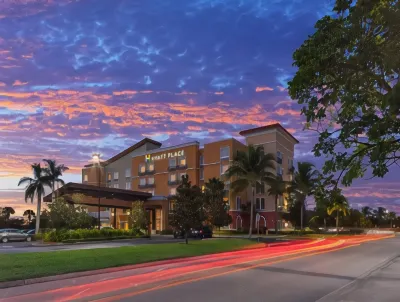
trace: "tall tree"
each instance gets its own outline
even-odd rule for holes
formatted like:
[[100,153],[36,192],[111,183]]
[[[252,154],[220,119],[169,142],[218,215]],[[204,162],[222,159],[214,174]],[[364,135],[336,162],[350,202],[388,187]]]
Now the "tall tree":
[[278,201],[279,197],[284,195],[288,191],[290,183],[283,181],[283,180],[281,176],[275,176],[277,177],[270,179],[269,184],[268,195],[273,196],[274,196],[275,204],[275,217],[274,222],[275,234],[278,234],[278,215],[279,217],[278,210]]
[[43,159],[43,160],[46,164],[46,166],[44,170],[46,174],[50,177],[52,192],[52,202],[56,201],[55,200],[55,185],[58,184],[64,185],[64,181],[60,178],[65,171],[69,170],[69,168],[62,164],[58,166],[56,160],[47,159]]
[[225,188],[224,182],[216,178],[212,178],[207,182],[205,184],[204,196],[205,202],[206,216],[209,223],[215,227],[219,228],[227,225],[231,223],[232,219],[228,212],[227,204],[224,200]]
[[41,167],[40,163],[36,163],[31,166],[33,173],[33,178],[28,177],[24,177],[19,180],[18,186],[22,185],[26,185],[25,194],[25,203],[29,198],[32,204],[36,195],[37,200],[36,221],[35,231],[38,235],[40,226],[40,218],[41,204],[42,198],[45,193],[45,187],[51,187],[51,178],[47,175],[45,170]]
[[183,230],[185,234],[185,241],[188,245],[188,235],[191,229],[198,227],[203,223],[205,217],[204,214],[204,199],[202,195],[201,189],[197,186],[192,186],[189,180],[188,176],[183,176],[180,184],[177,189],[177,193],[174,198],[174,208],[171,214],[171,225],[175,227]]
[[129,217],[129,221],[133,230],[138,231],[145,230],[146,234],[147,233],[149,224],[149,218],[146,212],[143,201],[136,201],[132,203],[132,208]]
[[316,184],[318,180],[319,174],[315,167],[312,163],[306,162],[298,162],[297,169],[294,174],[294,181],[291,185],[291,190],[294,191],[301,208],[300,215],[300,226],[302,230],[303,228],[304,213],[305,207],[306,198],[314,193]]
[[349,205],[347,199],[344,197],[339,189],[336,189],[331,192],[331,198],[329,206],[327,207],[327,211],[328,215],[332,215],[332,213],[336,211],[336,229],[338,235],[339,233],[339,216],[341,212],[342,212],[344,216],[346,216],[349,210]]
[[10,218],[10,216],[15,214],[15,210],[11,207],[3,207],[1,212],[1,216],[3,216],[6,223],[8,223],[8,222]]
[[366,217],[370,217],[372,214],[372,210],[369,206],[365,206],[363,207],[362,207],[361,211],[364,216]]
[[249,239],[252,235],[252,229],[254,217],[254,194],[257,184],[268,184],[272,182],[274,178],[275,164],[275,155],[269,153],[265,154],[264,149],[260,146],[255,147],[251,145],[248,148],[247,152],[239,151],[234,159],[232,164],[225,173],[225,176],[230,179],[234,179],[231,183],[231,187],[234,192],[242,192],[251,186],[252,192],[250,211]]
[[24,217],[25,215],[28,219],[28,222],[31,223],[32,219],[32,217],[36,216],[35,215],[34,211],[29,209],[27,210],[25,210],[23,214]]
[[376,219],[375,223],[376,222],[380,227],[382,225],[382,221],[383,222],[386,220],[388,212],[385,207],[378,207],[377,209],[373,210],[373,213]]
[[393,226],[393,220],[395,220],[397,215],[396,214],[395,212],[389,212],[387,216],[387,217],[390,222],[390,228],[394,227]]
[[293,99],[297,99],[299,104],[303,105],[302,112],[307,121],[306,127],[318,132],[319,140],[313,149],[315,156],[328,157],[323,169],[325,176],[347,186],[351,184],[353,179],[362,177],[367,172],[376,177],[383,177],[392,165],[396,165],[400,157],[400,121],[398,117],[400,113],[400,34],[400,6],[398,0],[337,0],[333,10],[335,17],[325,16],[315,24],[316,30],[293,55],[294,65],[299,69],[289,85],[289,94]]

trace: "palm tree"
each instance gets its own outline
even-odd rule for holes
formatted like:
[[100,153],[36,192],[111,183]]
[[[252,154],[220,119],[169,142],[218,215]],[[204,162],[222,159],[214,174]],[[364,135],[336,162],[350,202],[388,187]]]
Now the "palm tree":
[[276,176],[276,177],[272,179],[269,183],[270,186],[268,190],[268,195],[273,196],[274,196],[275,200],[275,218],[274,222],[275,234],[278,234],[278,202],[279,196],[283,196],[283,194],[287,192],[289,188],[289,183],[284,181],[283,180],[281,176]]
[[29,198],[32,204],[35,196],[37,197],[36,225],[35,230],[36,234],[39,234],[41,203],[42,197],[45,193],[45,187],[51,187],[51,178],[47,174],[45,170],[41,167],[40,163],[36,163],[31,166],[33,170],[33,178],[28,177],[24,177],[19,180],[18,186],[24,184],[26,185],[25,194],[25,203]]
[[1,213],[1,217],[2,215],[7,223],[8,221],[9,220],[11,215],[15,214],[15,210],[11,207],[3,207]]
[[361,211],[365,217],[368,217],[372,215],[372,209],[368,206],[364,206],[366,207],[362,207]]
[[393,220],[397,219],[396,218],[396,213],[394,212],[389,212],[387,216],[387,217],[390,221],[390,228],[394,227],[393,226]]
[[238,151],[236,156],[232,164],[225,173],[225,176],[230,179],[234,177],[236,179],[231,183],[231,187],[234,192],[241,192],[245,190],[250,186],[252,189],[252,194],[250,210],[250,215],[249,238],[251,238],[254,212],[254,192],[257,184],[270,183],[275,175],[269,170],[275,170],[275,155],[269,153],[264,155],[264,149],[260,146],[255,147],[251,145],[248,148],[247,152],[242,151]]
[[59,165],[58,166],[56,160],[44,159],[43,158],[44,163],[45,161],[47,165],[44,170],[46,174],[50,177],[52,192],[52,202],[56,201],[55,200],[55,183],[59,184],[64,185],[64,181],[59,177],[66,171],[70,169],[63,164]]
[[344,216],[346,216],[349,210],[349,205],[347,199],[339,192],[334,192],[332,195],[332,199],[330,204],[327,208],[327,214],[330,215],[335,211],[336,211],[336,226],[337,234],[339,234],[339,216],[340,212],[343,212]]
[[297,172],[295,170],[293,183],[290,188],[295,192],[301,205],[300,219],[300,223],[301,229],[303,229],[304,209],[307,196],[314,194],[315,190],[315,186],[318,180],[319,172],[315,170],[315,166],[311,163],[307,162],[298,162]]
[[28,218],[29,224],[31,221],[33,216],[35,216],[35,214],[33,210],[27,209],[29,210],[25,210],[23,214],[23,216],[27,216]]

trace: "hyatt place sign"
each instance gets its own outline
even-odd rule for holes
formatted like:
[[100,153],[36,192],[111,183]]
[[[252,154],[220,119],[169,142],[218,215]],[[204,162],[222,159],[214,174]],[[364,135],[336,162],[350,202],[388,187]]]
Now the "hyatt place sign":
[[179,151],[171,152],[170,152],[152,156],[150,155],[145,155],[146,162],[147,162],[164,159],[171,158],[179,157],[184,156],[184,150]]

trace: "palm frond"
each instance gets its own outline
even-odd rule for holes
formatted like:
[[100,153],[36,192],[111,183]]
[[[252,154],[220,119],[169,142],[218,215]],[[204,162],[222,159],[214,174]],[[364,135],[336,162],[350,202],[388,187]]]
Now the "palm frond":
[[27,184],[28,185],[35,180],[29,177],[23,177],[19,180],[18,185],[19,186],[23,184]]

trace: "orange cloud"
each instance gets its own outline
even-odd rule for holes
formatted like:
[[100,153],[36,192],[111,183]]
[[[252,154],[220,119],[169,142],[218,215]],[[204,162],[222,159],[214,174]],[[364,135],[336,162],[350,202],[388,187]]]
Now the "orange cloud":
[[271,91],[275,90],[274,89],[270,87],[264,86],[262,87],[256,87],[256,92]]
[[13,84],[13,86],[22,86],[28,84],[28,82],[21,82],[20,80],[16,80]]
[[224,92],[216,92],[213,94],[218,95],[224,95]]
[[200,131],[203,129],[201,127],[197,126],[188,126],[188,130],[195,131]]

